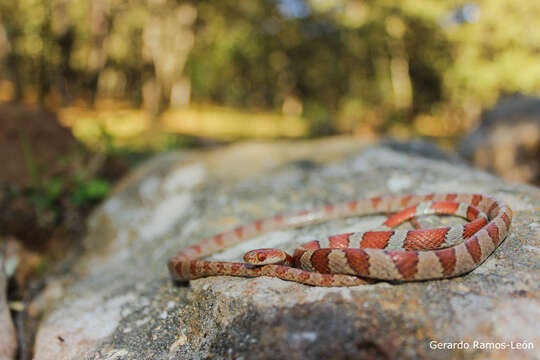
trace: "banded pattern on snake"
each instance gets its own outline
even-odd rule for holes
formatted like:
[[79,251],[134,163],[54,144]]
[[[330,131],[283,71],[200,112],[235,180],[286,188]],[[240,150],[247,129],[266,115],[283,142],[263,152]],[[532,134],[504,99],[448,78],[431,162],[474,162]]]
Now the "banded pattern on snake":
[[[260,220],[208,238],[179,252],[168,263],[170,273],[173,279],[183,281],[207,276],[226,275],[251,277],[260,276],[270,276],[316,286],[351,286],[369,283],[375,280],[408,281],[449,278],[467,273],[480,265],[504,239],[508,233],[512,217],[511,209],[503,202],[490,196],[479,194],[431,194],[427,195],[395,195],[369,198],[328,205],[321,208],[289,215],[280,215]],[[276,230],[299,227],[345,217],[381,214],[394,214],[386,220],[381,229],[371,231],[333,235],[325,239],[308,242],[296,249],[292,257],[285,255],[282,264],[269,264],[263,261],[258,265],[243,263],[200,260],[202,258],[260,234]],[[425,214],[447,214],[462,217],[470,221],[463,225],[428,229],[392,230],[399,224]],[[246,260],[262,260],[280,250],[252,250],[245,256]]]

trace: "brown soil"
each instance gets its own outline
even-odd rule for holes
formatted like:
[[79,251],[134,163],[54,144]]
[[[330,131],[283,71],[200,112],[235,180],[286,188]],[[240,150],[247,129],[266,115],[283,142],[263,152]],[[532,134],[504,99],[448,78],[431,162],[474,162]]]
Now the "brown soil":
[[0,182],[15,184],[22,186],[32,185],[35,176],[41,177],[50,175],[58,170],[57,161],[76,148],[77,142],[69,130],[58,123],[56,115],[52,112],[41,109],[37,109],[22,105],[0,104],[0,162],[2,166],[0,173]]

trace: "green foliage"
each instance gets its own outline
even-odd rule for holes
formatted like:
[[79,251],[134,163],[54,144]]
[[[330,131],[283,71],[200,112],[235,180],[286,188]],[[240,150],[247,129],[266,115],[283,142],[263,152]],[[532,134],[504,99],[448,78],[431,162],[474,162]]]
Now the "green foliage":
[[81,207],[85,207],[94,203],[101,200],[106,197],[110,190],[110,183],[103,179],[96,178],[85,181],[77,182],[74,187],[71,197],[72,200],[75,205]]
[[61,208],[59,201],[65,190],[63,180],[56,178],[45,180],[41,186],[32,186],[28,191],[29,200],[33,204],[38,223],[41,226],[46,227],[57,223],[61,214]]
[[[0,75],[16,83],[16,94],[21,95],[28,89],[38,90],[41,99],[53,92],[61,93],[66,99],[112,97],[127,99],[152,111],[193,102],[218,104],[251,109],[282,110],[288,98],[300,99],[302,115],[309,121],[314,134],[350,129],[365,122],[373,113],[383,118],[375,127],[385,130],[398,118],[410,123],[418,114],[437,115],[444,113],[472,116],[477,109],[493,103],[500,94],[507,92],[535,93],[540,87],[540,63],[537,56],[540,45],[540,33],[531,30],[540,26],[540,4],[536,2],[504,0],[497,1],[479,0],[472,3],[443,2],[432,0],[379,1],[311,0],[279,1],[257,0],[239,2],[231,0],[182,2],[170,0],[156,1],[84,0],[5,0],[0,3],[0,57],[4,70]],[[300,14],[289,14],[279,8],[292,1],[303,6]]]
[[84,209],[94,205],[105,198],[109,192],[111,187],[110,181],[97,177],[89,179],[85,179],[78,177],[69,178],[69,175],[65,175],[66,180],[59,177],[48,179],[38,186],[33,186],[27,190],[29,199],[34,206],[38,220],[43,227],[57,222],[65,206],[61,201],[63,197],[79,209]]
[[58,200],[65,190],[65,182],[60,178],[51,178],[53,179],[48,179],[43,182],[42,186],[36,187],[32,193],[31,197],[34,203],[38,209],[43,210],[48,208],[52,206]]

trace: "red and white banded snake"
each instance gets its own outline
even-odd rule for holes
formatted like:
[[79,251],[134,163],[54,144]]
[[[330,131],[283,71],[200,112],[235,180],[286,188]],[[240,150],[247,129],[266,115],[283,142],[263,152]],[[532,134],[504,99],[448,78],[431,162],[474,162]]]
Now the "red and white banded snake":
[[[513,213],[505,203],[490,196],[478,194],[431,194],[427,195],[395,195],[369,198],[329,205],[309,211],[304,211],[290,215],[280,215],[260,220],[208,238],[177,253],[168,263],[172,279],[183,281],[209,276],[224,275],[249,277],[268,276],[316,286],[351,286],[365,284],[374,280],[407,281],[449,278],[467,273],[480,265],[504,239],[509,230]],[[383,223],[386,229],[333,235],[325,239],[308,242],[296,249],[292,257],[292,264],[277,264],[255,265],[245,263],[199,260],[204,257],[266,232],[309,225],[343,217],[371,215],[382,213],[395,213]],[[431,213],[455,215],[471,221],[463,225],[428,229],[392,230],[396,226],[417,216]],[[245,255],[246,260],[263,261],[281,250],[254,250]]]

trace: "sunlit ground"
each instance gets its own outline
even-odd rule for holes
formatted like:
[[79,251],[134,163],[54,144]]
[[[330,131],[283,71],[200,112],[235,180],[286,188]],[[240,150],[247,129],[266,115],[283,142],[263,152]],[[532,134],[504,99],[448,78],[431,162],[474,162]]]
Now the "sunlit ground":
[[98,106],[94,109],[78,107],[68,107],[59,109],[59,119],[62,124],[70,127],[77,138],[92,147],[99,148],[104,134],[108,135],[118,144],[129,146],[141,146],[160,147],[159,142],[167,141],[167,134],[179,134],[227,141],[247,138],[258,139],[291,138],[307,137],[308,133],[306,122],[301,117],[285,116],[280,114],[245,111],[222,107],[203,105],[193,105],[183,108],[167,110],[155,119],[143,110],[130,108],[116,108],[114,103],[107,102]]
[[[207,104],[191,104],[184,107],[165,110],[161,115],[155,117],[127,102],[110,99],[99,99],[91,106],[82,101],[75,101],[73,105],[64,107],[54,95],[45,99],[45,105],[57,113],[59,121],[63,126],[69,127],[76,138],[95,151],[106,151],[108,146],[122,147],[131,150],[150,150],[157,151],[182,145],[179,135],[223,141],[230,141],[250,139],[259,140],[268,140],[285,138],[294,139],[310,137],[309,121],[301,115],[292,115],[285,109],[281,112],[267,112],[256,110],[239,109]],[[418,115],[411,123],[394,122],[384,131],[380,131],[380,125],[385,119],[375,111],[366,111],[362,116],[343,114],[337,118],[335,132],[371,140],[384,136],[403,140],[415,137],[426,137],[446,148],[453,148],[459,133],[473,125],[462,123],[447,116]],[[0,84],[0,101],[10,101],[13,86],[5,81]],[[25,95],[24,102],[30,106],[37,106],[37,97],[30,91]]]

